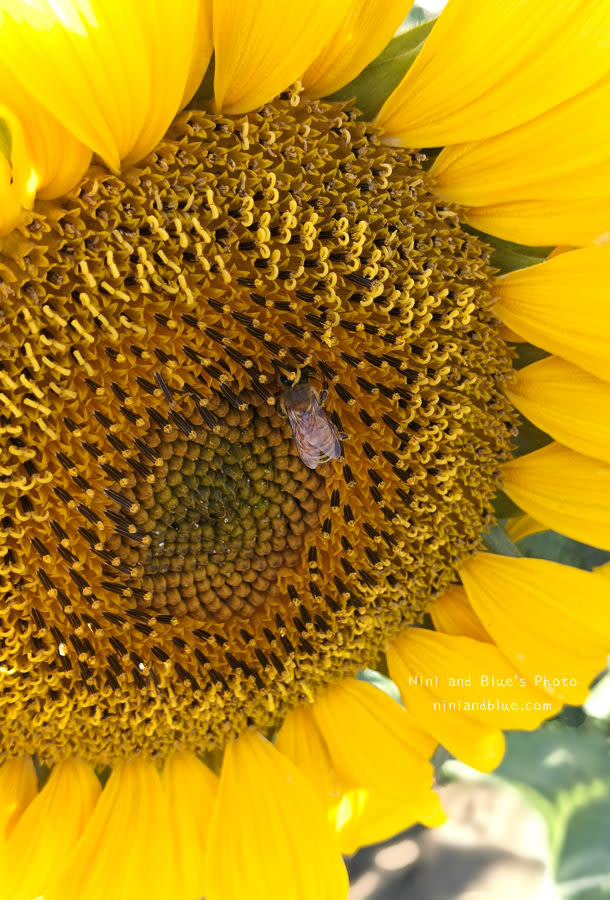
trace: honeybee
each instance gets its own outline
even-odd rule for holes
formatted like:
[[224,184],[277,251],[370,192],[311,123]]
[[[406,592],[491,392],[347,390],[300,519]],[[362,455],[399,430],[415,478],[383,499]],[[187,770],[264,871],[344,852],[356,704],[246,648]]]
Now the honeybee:
[[339,433],[324,411],[323,408],[328,392],[325,384],[321,395],[308,381],[300,381],[281,393],[279,397],[279,409],[289,420],[298,454],[303,463],[311,469],[315,469],[318,465],[340,457],[341,453],[341,440],[347,436]]

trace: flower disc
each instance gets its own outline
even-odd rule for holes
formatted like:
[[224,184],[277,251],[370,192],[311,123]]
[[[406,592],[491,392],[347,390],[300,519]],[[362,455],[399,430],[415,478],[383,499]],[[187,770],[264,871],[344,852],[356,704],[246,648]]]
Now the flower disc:
[[[167,419],[178,427],[154,428],[147,435],[147,448],[157,464],[148,479],[137,480],[132,490],[124,490],[114,509],[115,535],[104,544],[104,550],[112,550],[133,572],[129,579],[122,578],[116,588],[123,594],[131,588],[139,608],[177,616],[189,615],[203,621],[226,621],[235,616],[249,618],[255,609],[280,597],[277,572],[297,567],[307,535],[319,529],[319,511],[325,496],[323,479],[300,464],[293,441],[275,408],[265,403],[258,395],[241,391],[238,409],[214,393],[207,399],[205,412],[187,401],[180,403],[182,412],[176,415],[172,398]],[[129,499],[130,509],[126,509],[122,498]],[[204,415],[211,425],[200,424]]]
[[[203,751],[218,749],[249,724],[271,727],[300,699],[372,662],[389,638],[420,617],[431,600],[452,582],[461,563],[480,545],[513,427],[503,390],[511,364],[490,309],[491,270],[486,245],[461,229],[456,213],[429,193],[420,156],[382,146],[375,129],[344,105],[303,101],[290,91],[275,103],[238,119],[192,111],[181,114],[154,153],[119,177],[97,167],[61,201],[42,203],[7,241],[0,261],[3,526],[5,537],[0,633],[3,649],[2,747],[5,754],[37,752],[47,761],[76,752],[99,762],[140,752],[165,754],[177,746]],[[278,397],[293,384],[310,384],[314,417],[341,442],[341,457],[309,467]]]

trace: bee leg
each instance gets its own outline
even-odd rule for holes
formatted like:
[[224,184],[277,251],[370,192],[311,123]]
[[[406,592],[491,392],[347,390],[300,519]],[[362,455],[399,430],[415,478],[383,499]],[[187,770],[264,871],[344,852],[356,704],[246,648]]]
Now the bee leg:
[[293,369],[290,369],[274,362],[274,367],[280,372],[280,382],[286,387],[293,387],[299,384],[303,378],[302,368],[298,366]]
[[328,396],[329,390],[329,385],[327,381],[323,381],[322,387],[322,391],[320,395],[319,402],[320,406],[324,405]]

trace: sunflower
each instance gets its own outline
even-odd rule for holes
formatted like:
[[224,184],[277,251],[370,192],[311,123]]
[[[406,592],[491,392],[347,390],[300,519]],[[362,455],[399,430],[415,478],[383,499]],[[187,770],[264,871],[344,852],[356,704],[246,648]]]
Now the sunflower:
[[416,822],[442,822],[429,759],[438,743],[483,771],[498,765],[505,728],[534,728],[566,703],[581,703],[610,646],[609,580],[522,554],[497,523],[497,496],[515,518],[512,535],[540,526],[610,550],[609,181],[610,9],[599,2],[452,0],[436,23],[390,40],[410,8],[409,0],[320,0],[307,6],[286,0],[153,3],[142,0],[4,0],[1,6],[0,217],[0,356],[2,532],[0,631],[0,897],[5,900],[147,897],[338,900],[348,892],[341,854]]

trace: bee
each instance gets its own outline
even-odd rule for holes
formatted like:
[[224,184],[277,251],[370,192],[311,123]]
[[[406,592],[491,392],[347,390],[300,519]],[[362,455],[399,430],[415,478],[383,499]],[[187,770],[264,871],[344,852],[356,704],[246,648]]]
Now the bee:
[[326,382],[321,395],[309,382],[301,380],[280,394],[279,399],[279,411],[288,417],[299,457],[308,468],[315,469],[318,465],[340,457],[341,453],[341,440],[347,436],[339,433],[322,408],[328,393]]

